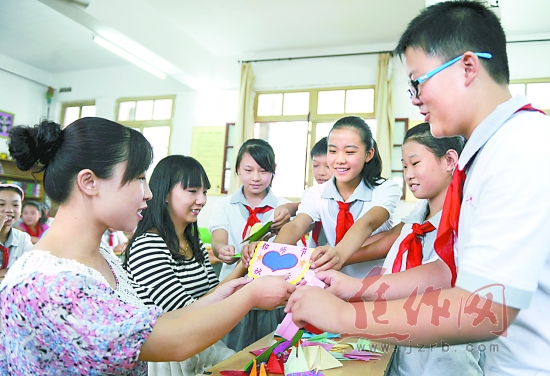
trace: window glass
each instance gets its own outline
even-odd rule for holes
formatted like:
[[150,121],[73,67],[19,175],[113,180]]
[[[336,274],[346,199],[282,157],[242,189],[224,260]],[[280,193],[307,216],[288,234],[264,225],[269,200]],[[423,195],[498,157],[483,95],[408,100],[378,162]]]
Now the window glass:
[[76,120],[80,118],[80,108],[81,107],[78,106],[74,107],[67,107],[65,110],[64,118],[64,122],[63,126],[66,126],[70,124]]
[[153,117],[153,109],[154,101],[152,100],[144,100],[142,101],[138,101],[136,107],[134,120],[139,121],[147,120],[151,120]]
[[374,113],[374,89],[356,89],[354,90],[347,90],[346,93],[345,104],[346,102],[346,113]]
[[170,133],[170,126],[158,126],[156,127],[147,127],[143,128],[143,134],[149,142],[153,148],[154,160],[149,170],[149,174],[150,174],[158,162],[165,157],[168,156],[169,141]]
[[[305,120],[295,122],[255,123],[255,137],[264,139],[269,142],[275,153],[275,160],[277,165],[275,177],[272,184],[274,191],[277,196],[293,197],[301,197],[304,189],[306,161],[307,153],[307,132],[308,124]],[[289,137],[292,133],[293,137]]]
[[344,114],[344,106],[345,90],[332,90],[330,91],[320,91],[318,94],[318,103],[317,114]]
[[153,120],[166,120],[171,119],[172,115],[172,106],[173,100],[171,99],[160,99],[154,101],[153,118]]
[[546,110],[550,109],[550,83],[527,83],[527,96],[532,103],[533,107],[538,108],[536,109]]
[[96,115],[96,106],[94,105],[89,105],[85,106],[82,106],[81,113],[81,117],[95,117]]
[[126,101],[124,102],[120,102],[119,105],[118,114],[118,118],[117,116],[118,121],[129,121],[134,120],[135,110],[136,106],[136,102],[134,101]]
[[296,93],[285,93],[284,96],[283,115],[307,115],[309,111],[309,92],[298,92]]
[[260,116],[280,116],[282,113],[283,93],[277,93],[275,94],[261,94],[258,96],[257,115]]
[[518,83],[520,84],[510,84],[509,87],[512,96],[519,95],[525,95],[525,84],[524,84]]

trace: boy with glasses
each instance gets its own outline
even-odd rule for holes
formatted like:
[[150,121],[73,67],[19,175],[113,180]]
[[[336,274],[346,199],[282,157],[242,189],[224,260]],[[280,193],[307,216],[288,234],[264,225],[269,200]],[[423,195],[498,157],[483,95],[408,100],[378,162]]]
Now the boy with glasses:
[[[550,328],[546,319],[550,298],[550,201],[547,197],[550,175],[540,171],[540,166],[550,165],[547,142],[550,138],[550,119],[532,107],[525,96],[511,97],[505,35],[497,17],[480,3],[471,1],[450,1],[438,3],[426,9],[410,23],[401,38],[395,52],[404,59],[410,81],[409,92],[412,101],[430,124],[432,134],[437,137],[460,135],[468,139],[446,197],[435,247],[436,252],[449,268],[452,288],[432,291],[427,289],[402,300],[346,303],[323,290],[305,286],[295,291],[287,306],[298,325],[307,322],[329,332],[351,333],[395,343],[430,347],[424,351],[445,351],[447,344],[470,343],[471,348],[486,351],[485,375],[506,374],[520,375],[549,374]],[[358,301],[369,286],[362,286],[355,296]],[[489,343],[474,342],[495,340]]]

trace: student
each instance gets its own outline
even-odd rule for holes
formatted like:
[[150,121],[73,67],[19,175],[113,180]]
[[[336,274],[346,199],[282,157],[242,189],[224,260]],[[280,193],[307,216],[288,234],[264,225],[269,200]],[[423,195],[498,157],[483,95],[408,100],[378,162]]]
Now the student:
[[[327,162],[327,150],[328,146],[327,141],[327,137],[323,137],[315,144],[310,153],[312,164],[312,168],[313,176],[317,184],[323,184],[331,179],[333,175]],[[327,244],[326,236],[324,234],[321,221],[317,221],[313,224],[313,228],[310,233],[308,241],[308,246],[313,248]]]
[[[328,290],[343,299],[366,300],[376,300],[383,291],[385,299],[395,299],[410,296],[418,286],[440,288],[450,288],[450,274],[446,265],[438,256],[434,249],[434,244],[443,206],[444,198],[460,153],[463,147],[462,137],[436,138],[431,135],[429,123],[423,123],[409,130],[405,136],[402,150],[405,179],[415,197],[420,199],[421,210],[414,209],[412,213],[404,219],[405,223],[398,238],[387,255],[383,264],[384,277],[370,277],[371,283],[361,296],[354,296],[361,288],[365,279],[354,279],[335,271],[318,272],[317,277],[329,284]],[[480,355],[476,348],[469,348],[464,345],[451,346],[445,351],[420,351],[407,346],[398,346],[390,368],[390,375],[429,375],[433,374],[456,375],[481,375]],[[383,240],[379,240],[356,252],[353,257],[364,255],[374,251]]]
[[[509,77],[505,34],[497,17],[480,3],[467,1],[439,3],[427,8],[408,25],[395,52],[405,56],[406,69],[411,80],[410,89],[411,100],[430,123],[432,133],[435,137],[462,135],[468,140],[461,156],[446,198],[435,245],[436,251],[449,267],[452,287],[441,291],[427,291],[415,297],[414,310],[409,309],[411,300],[401,299],[386,302],[386,325],[371,319],[375,303],[347,303],[320,289],[299,288],[287,306],[300,326],[306,321],[321,329],[333,332],[352,332],[359,335],[384,337],[386,341],[397,343],[389,334],[405,334],[412,345],[467,343],[492,340],[491,347],[486,346],[485,373],[522,375],[549,374],[550,327],[547,323],[547,312],[550,305],[550,200],[546,199],[550,182],[550,174],[540,173],[540,166],[550,165],[550,156],[546,144],[550,136],[550,119],[532,108],[525,96],[511,97],[508,87]],[[369,321],[357,326],[357,312],[367,313]],[[454,246],[460,268],[455,282]],[[482,345],[473,343],[472,347],[483,349]],[[460,179],[466,175],[463,190]]]
[[[320,266],[334,267],[333,263],[342,263],[372,235],[392,228],[392,216],[401,193],[396,182],[380,178],[382,162],[369,127],[362,118],[349,116],[336,121],[329,134],[327,161],[334,176],[328,183],[311,187],[303,193],[297,216],[282,228],[274,241],[279,243],[292,244],[305,232],[312,222],[321,221],[329,246],[316,249],[312,256],[313,267],[321,270]],[[381,266],[381,261],[375,261],[346,266],[342,271],[346,274],[357,277],[364,277],[374,266]],[[335,248],[329,252],[330,246]]]
[[21,213],[22,222],[17,226],[20,230],[29,234],[31,238],[31,242],[35,244],[49,227],[47,223],[48,217],[44,208],[39,202],[28,200],[22,204],[22,215]]
[[128,239],[123,231],[119,231],[115,229],[111,228],[107,228],[107,229],[102,236],[100,244],[113,252],[115,256],[121,256],[125,249]]
[[[153,304],[160,307],[166,312],[185,307],[203,297],[217,287],[219,283],[208,257],[208,254],[198,235],[197,217],[206,203],[206,196],[210,183],[204,169],[200,163],[191,157],[180,155],[172,155],[160,160],[151,175],[150,186],[153,196],[128,246],[126,268],[130,279],[140,298],[147,304]],[[235,353],[219,340],[207,349],[187,360],[179,363],[149,363],[149,375],[166,375],[175,374],[185,376],[200,374]],[[247,271],[239,264],[235,271],[227,277],[226,281],[242,276]]]
[[[272,229],[276,231],[294,215],[286,205],[289,201],[275,195],[270,186],[275,173],[275,154],[270,144],[263,139],[249,139],[242,144],[237,154],[235,170],[243,183],[234,194],[217,200],[214,206],[209,223],[209,230],[212,235],[212,248],[214,255],[224,262],[220,274],[221,281],[228,275],[234,267],[233,263],[240,259],[232,257],[237,253],[241,253],[242,241],[249,236],[250,228],[256,223],[265,223],[273,219]],[[281,322],[284,317],[283,306],[271,312],[253,310],[245,318],[223,341],[230,347],[237,352],[276,329],[277,324]]]
[[105,119],[89,117],[77,120],[63,129],[61,125],[45,120],[36,127],[18,126],[10,131],[9,151],[22,171],[38,167],[37,162],[45,169],[45,190],[49,197],[60,205],[54,223],[30,252],[24,253],[10,269],[0,287],[0,373],[17,375],[40,374],[124,374],[141,375],[147,373],[145,361],[179,361],[190,357],[216,342],[226,333],[253,307],[270,309],[280,305],[295,287],[280,278],[259,278],[247,284],[244,278],[226,283],[213,293],[185,308],[162,314],[161,308],[145,306],[132,288],[119,261],[100,245],[101,236],[108,227],[132,232],[152,196],[144,176],[152,160],[152,148],[142,134],[132,129]]
[[15,222],[20,218],[22,201],[24,197],[23,190],[18,186],[14,184],[8,184],[2,183],[0,186],[0,249],[2,252],[2,265],[0,269],[0,277],[4,277],[7,271],[23,253],[32,248],[32,243],[29,235],[13,227]]

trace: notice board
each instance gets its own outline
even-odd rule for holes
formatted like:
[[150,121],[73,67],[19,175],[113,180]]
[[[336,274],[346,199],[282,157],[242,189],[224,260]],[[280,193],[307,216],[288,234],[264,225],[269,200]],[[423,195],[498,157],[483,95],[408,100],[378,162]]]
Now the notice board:
[[199,161],[204,168],[211,184],[211,188],[208,194],[221,194],[222,176],[224,169],[224,160],[225,140],[226,126],[198,126],[193,128],[193,132],[191,152],[191,156]]

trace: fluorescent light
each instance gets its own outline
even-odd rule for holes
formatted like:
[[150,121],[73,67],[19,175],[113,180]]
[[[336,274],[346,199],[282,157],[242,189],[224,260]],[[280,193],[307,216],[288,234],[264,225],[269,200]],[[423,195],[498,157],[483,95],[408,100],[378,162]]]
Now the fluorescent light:
[[123,58],[154,75],[162,79],[166,79],[166,74],[137,57],[103,38],[97,36],[93,37],[94,42],[110,51]]

